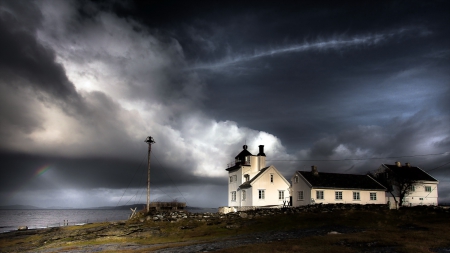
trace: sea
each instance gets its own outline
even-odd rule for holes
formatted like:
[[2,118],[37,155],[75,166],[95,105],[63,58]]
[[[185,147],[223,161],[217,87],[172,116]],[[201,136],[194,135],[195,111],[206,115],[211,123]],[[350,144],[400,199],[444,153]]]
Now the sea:
[[[3,233],[16,230],[21,226],[26,226],[30,229],[38,229],[63,226],[68,225],[80,225],[97,222],[106,222],[127,220],[131,214],[131,210],[116,210],[94,209],[29,209],[11,210],[0,210],[0,233]],[[217,212],[217,208],[198,208],[190,209],[188,208],[185,210],[194,213]]]

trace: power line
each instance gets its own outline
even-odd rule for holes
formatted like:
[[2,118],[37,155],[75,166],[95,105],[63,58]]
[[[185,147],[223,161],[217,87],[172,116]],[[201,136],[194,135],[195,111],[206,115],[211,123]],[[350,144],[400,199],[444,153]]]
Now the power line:
[[[172,183],[178,191],[185,201],[187,204],[187,201],[177,186],[171,178],[169,174],[164,170],[163,170],[169,178]],[[156,157],[155,155],[154,157],[155,159],[162,168],[161,162],[160,164],[159,160]]]
[[448,162],[444,164],[430,170],[425,171],[428,172],[435,170],[448,164],[450,164],[450,162]]
[[[143,190],[145,188],[138,188],[135,194],[136,195],[134,195],[129,199],[125,205],[126,205],[134,198],[136,202],[138,202],[140,201],[137,201],[137,197],[139,193],[139,191]],[[140,177],[141,179],[138,183],[138,185],[143,185],[144,183],[145,177]]]
[[443,152],[445,153],[431,154],[416,155],[406,156],[402,156],[382,157],[362,158],[355,158],[335,159],[302,159],[282,160],[265,160],[268,161],[322,161],[326,162],[331,161],[340,161],[359,160],[371,160],[384,159],[403,158],[421,157],[430,156],[434,156],[447,154],[450,152]]
[[[145,156],[143,161],[141,161],[141,162],[138,166],[133,175],[127,186],[118,202],[117,201],[116,207],[118,206],[123,197],[125,193],[128,189],[131,184],[131,183],[136,175],[137,172],[145,160]],[[130,200],[127,202],[128,203]]]

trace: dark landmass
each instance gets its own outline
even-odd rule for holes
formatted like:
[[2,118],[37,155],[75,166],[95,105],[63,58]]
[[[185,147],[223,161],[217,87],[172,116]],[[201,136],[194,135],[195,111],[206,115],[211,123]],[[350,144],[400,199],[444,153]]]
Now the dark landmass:
[[98,252],[102,251],[121,252],[204,252],[209,251],[234,253],[255,252],[357,252],[450,252],[450,232],[448,228],[450,224],[450,209],[441,207],[421,207],[403,208],[399,210],[390,210],[384,205],[341,205],[318,205],[281,209],[262,209],[227,214],[213,213],[191,213],[184,211],[155,211],[147,214],[142,212],[132,219],[126,221],[95,223],[78,226],[67,226],[44,229],[16,231],[0,234],[0,252],[38,252],[42,253],[59,252]]
[[129,210],[131,208],[137,208],[137,211],[139,211],[143,209],[146,205],[147,204],[131,204],[131,205],[113,206],[105,206],[97,207],[85,208],[88,209],[94,209],[111,210]]
[[75,209],[77,208],[69,207],[54,206],[48,207],[47,207],[43,209],[58,210],[64,210]]

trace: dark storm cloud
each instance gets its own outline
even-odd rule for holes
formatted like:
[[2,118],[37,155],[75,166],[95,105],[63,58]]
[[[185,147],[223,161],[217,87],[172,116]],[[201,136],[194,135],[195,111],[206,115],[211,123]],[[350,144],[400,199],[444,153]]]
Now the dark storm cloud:
[[[295,170],[317,165],[320,171],[363,173],[376,169],[381,163],[392,163],[391,159],[363,160],[369,157],[388,157],[449,152],[449,70],[450,34],[448,28],[448,3],[415,1],[405,4],[394,1],[354,4],[322,1],[296,4],[245,3],[234,5],[213,2],[196,6],[191,3],[134,1],[125,3],[80,1],[56,2],[43,0],[35,2],[8,2],[0,8],[1,57],[0,61],[1,101],[0,133],[3,138],[0,174],[1,202],[13,191],[27,193],[13,198],[25,202],[37,199],[50,203],[52,199],[67,202],[78,200],[78,206],[116,203],[125,188],[141,192],[146,179],[144,138],[151,134],[156,140],[152,161],[152,182],[157,198],[182,191],[188,200],[204,206],[199,199],[222,206],[226,201],[226,165],[241,149],[244,142],[254,149],[261,144],[266,145],[266,155],[288,179]],[[424,169],[433,169],[447,162],[448,155],[402,158]],[[447,166],[432,171],[443,185],[450,179]],[[339,159],[358,158],[364,159],[333,162],[323,161],[301,161],[311,159]],[[36,170],[45,164],[51,167],[45,174],[35,177]],[[439,196],[450,199],[445,186]],[[18,187],[28,181],[30,187]]]
[[[407,111],[410,115],[434,103],[433,98],[419,97],[412,89],[435,91],[433,96],[445,87],[448,76],[438,77],[444,71],[435,68],[448,68],[448,61],[427,60],[425,55],[448,48],[449,32],[442,24],[445,16],[437,3],[429,5],[418,2],[406,8],[417,15],[406,13],[404,6],[387,2],[376,6],[337,7],[325,8],[307,17],[310,27],[306,28],[302,22],[289,22],[304,17],[296,12],[278,16],[276,23],[266,24],[266,16],[257,12],[252,13],[253,22],[243,23],[228,30],[226,25],[217,31],[221,34],[239,34],[243,36],[230,36],[222,41],[209,41],[216,47],[229,47],[228,52],[220,54],[220,50],[214,51],[215,59],[206,57],[200,66],[209,70],[201,72],[208,81],[205,109],[216,118],[224,117],[254,128],[277,134],[289,148],[294,148],[321,138],[318,134],[338,132],[358,124],[385,125],[393,118]],[[276,36],[267,35],[279,33],[282,23],[290,28],[283,27],[284,38],[289,38],[285,45],[267,46]],[[245,31],[251,30],[249,37],[255,38],[255,34],[267,34],[257,42],[250,40],[242,47],[233,44],[236,38],[241,42],[246,40]],[[394,78],[406,70],[411,70],[410,77]],[[427,12],[421,12],[423,7],[437,15],[431,15]],[[398,13],[404,13],[401,19],[397,18]],[[439,80],[434,83],[430,85],[430,79]]]
[[[114,158],[69,158],[20,154],[7,152],[2,152],[0,155],[4,169],[0,170],[1,176],[0,191],[4,192],[27,184],[26,189],[38,191],[42,190],[61,190],[66,188],[73,189],[91,189],[100,188],[115,189],[142,188],[146,187],[147,170],[145,145],[142,154],[144,159],[133,161]],[[226,181],[220,178],[215,178],[198,176],[194,176],[191,171],[187,168],[180,169],[166,166],[153,155],[153,162],[151,168],[152,173],[151,180],[152,188],[167,188],[185,187],[189,185],[225,185]],[[49,169],[45,175],[37,175],[37,171],[42,167],[48,167]],[[45,183],[46,177],[51,175],[50,182]],[[55,184],[60,186],[55,189]]]
[[[19,2],[6,2],[6,6],[2,6],[1,10],[0,35],[2,39],[0,42],[0,53],[2,56],[0,59],[0,69],[3,82],[8,83],[13,83],[18,82],[30,85],[35,87],[37,91],[43,90],[60,99],[66,100],[79,99],[73,85],[66,76],[63,67],[59,64],[55,62],[55,55],[52,50],[43,46],[36,38],[36,26],[40,24],[41,20],[40,12],[36,7],[33,2],[28,3],[17,1]],[[20,18],[25,15],[25,20]]]

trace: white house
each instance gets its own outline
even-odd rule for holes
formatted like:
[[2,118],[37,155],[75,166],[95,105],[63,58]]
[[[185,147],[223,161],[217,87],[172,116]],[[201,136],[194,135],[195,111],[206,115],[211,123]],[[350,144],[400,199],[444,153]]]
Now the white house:
[[289,193],[290,184],[274,166],[266,166],[266,156],[264,153],[264,146],[260,144],[258,156],[252,155],[247,149],[247,145],[243,145],[243,149],[235,158],[235,162],[233,166],[226,169],[228,172],[228,207],[246,207],[283,205],[283,201],[289,201],[290,196]]
[[[397,176],[410,179],[414,181],[413,185],[410,188],[409,193],[403,198],[403,206],[430,205],[438,206],[438,185],[439,181],[418,167],[412,166],[406,162],[404,166],[399,162],[395,162],[395,165],[381,164],[376,173],[378,174],[382,174],[384,178],[388,179]],[[399,191],[398,186],[394,185],[392,193],[386,191],[386,197],[391,204],[394,204],[399,201]],[[396,199],[392,196],[393,193]]]
[[366,175],[345,174],[318,172],[317,167],[313,165],[311,171],[296,171],[292,178],[292,185],[291,189],[292,199],[292,206],[297,206],[321,203],[326,204],[334,204],[338,203],[351,204],[386,204],[385,192],[386,188],[370,176]]

